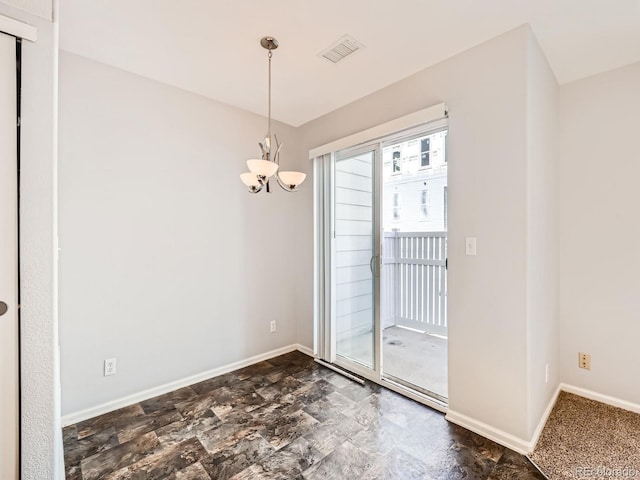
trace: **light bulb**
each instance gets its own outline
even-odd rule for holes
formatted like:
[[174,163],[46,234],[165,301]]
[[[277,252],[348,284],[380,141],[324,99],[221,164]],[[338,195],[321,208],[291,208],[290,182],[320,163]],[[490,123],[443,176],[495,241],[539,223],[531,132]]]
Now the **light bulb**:
[[257,159],[251,159],[247,161],[247,165],[250,171],[255,175],[262,176],[267,178],[273,176],[278,169],[278,165],[272,161]]

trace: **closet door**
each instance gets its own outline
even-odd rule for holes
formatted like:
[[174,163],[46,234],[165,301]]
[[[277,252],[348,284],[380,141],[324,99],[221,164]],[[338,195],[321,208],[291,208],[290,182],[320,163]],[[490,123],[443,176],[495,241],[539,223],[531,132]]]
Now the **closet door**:
[[18,336],[19,332],[18,313],[18,258],[17,171],[17,96],[16,41],[14,37],[0,33],[0,479],[14,480],[19,478],[19,365]]

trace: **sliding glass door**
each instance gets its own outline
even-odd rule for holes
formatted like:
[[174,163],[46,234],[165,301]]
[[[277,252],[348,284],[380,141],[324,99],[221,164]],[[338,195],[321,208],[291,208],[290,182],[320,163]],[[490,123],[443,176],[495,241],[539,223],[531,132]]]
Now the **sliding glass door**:
[[369,147],[335,153],[333,169],[334,174],[332,204],[333,216],[333,250],[332,254],[333,274],[335,346],[336,362],[356,371],[376,371],[379,355],[376,346],[378,342],[377,321],[377,301],[379,286],[378,278],[379,256],[378,252],[379,238],[379,219],[376,197],[377,149]]
[[431,124],[408,129],[350,148],[337,149],[316,158],[317,290],[317,350],[323,360],[440,409],[445,408],[447,400],[447,297],[446,293],[447,241],[447,126],[445,118]]
[[383,144],[382,220],[383,232],[383,265],[381,283],[382,340],[383,378],[423,393],[441,402],[446,402],[448,395],[447,275],[447,163],[446,150],[447,128],[443,128],[405,137],[395,138]]

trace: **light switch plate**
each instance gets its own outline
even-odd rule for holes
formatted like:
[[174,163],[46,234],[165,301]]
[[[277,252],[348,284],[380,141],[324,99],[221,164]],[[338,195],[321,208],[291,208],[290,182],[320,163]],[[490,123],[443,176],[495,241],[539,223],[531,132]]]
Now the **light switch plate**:
[[476,237],[467,237],[465,241],[465,247],[466,255],[471,256],[475,256],[476,254]]

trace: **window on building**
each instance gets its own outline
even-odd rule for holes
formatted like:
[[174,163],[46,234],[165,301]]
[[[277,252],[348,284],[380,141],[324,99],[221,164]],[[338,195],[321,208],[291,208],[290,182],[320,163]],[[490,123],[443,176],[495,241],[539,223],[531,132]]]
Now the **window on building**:
[[425,168],[430,166],[430,138],[428,137],[421,140],[421,168]]
[[394,220],[398,220],[400,217],[400,211],[399,192],[398,194],[397,192],[393,194],[393,216]]
[[401,172],[401,154],[400,150],[394,150],[392,154],[392,173],[396,174]]
[[421,193],[421,208],[422,216],[424,217],[428,217],[429,211],[429,193],[427,189],[423,189]]

